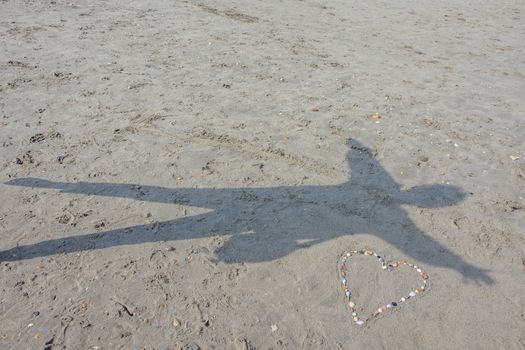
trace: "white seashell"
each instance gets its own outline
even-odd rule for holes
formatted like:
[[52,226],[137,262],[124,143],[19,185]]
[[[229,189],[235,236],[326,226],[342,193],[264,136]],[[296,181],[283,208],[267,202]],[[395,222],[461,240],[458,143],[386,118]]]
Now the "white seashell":
[[387,304],[386,306],[387,308],[391,308],[394,306],[391,304]]
[[422,270],[418,268],[416,271],[420,273],[422,272]]
[[356,317],[357,315],[356,311],[355,313],[354,311],[352,314],[353,317]]
[[401,302],[405,302],[407,300],[403,297],[399,300],[401,300]]
[[416,295],[416,293],[412,291],[409,293],[410,298],[411,297],[415,297]]
[[352,308],[356,307],[355,306],[355,303],[351,301],[349,303],[349,307]]
[[342,284],[346,285],[347,281],[346,279],[342,279]]
[[379,313],[381,313],[383,311],[380,307],[377,311]]
[[360,320],[355,322],[357,323],[355,324],[359,325],[363,325],[364,323],[364,321]]

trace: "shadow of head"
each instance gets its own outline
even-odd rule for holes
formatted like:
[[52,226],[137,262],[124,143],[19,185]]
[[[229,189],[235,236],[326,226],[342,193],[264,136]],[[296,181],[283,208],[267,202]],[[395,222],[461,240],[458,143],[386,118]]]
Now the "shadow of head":
[[376,151],[365,146],[355,139],[349,139],[347,142],[348,149],[347,160],[351,176],[350,182],[355,185],[359,185],[372,188],[381,188],[397,199],[398,203],[412,205],[424,208],[437,208],[449,206],[459,203],[465,198],[467,193],[460,188],[455,186],[438,184],[417,186],[405,191],[401,190],[399,185],[396,181],[383,167],[376,158]]
[[441,185],[436,184],[432,185],[424,185],[412,187],[411,189],[405,191],[401,191],[398,197],[402,204],[413,205],[422,208],[439,208],[453,205],[458,203],[466,197],[467,193],[458,187],[450,185]]

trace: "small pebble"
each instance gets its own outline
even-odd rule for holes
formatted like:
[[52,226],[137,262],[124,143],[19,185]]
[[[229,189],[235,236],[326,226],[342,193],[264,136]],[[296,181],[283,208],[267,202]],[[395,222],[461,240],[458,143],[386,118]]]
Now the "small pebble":
[[413,297],[417,294],[415,292],[411,291],[409,294],[410,297]]
[[364,323],[364,321],[360,320],[356,321],[356,324],[359,325],[363,325]]
[[355,303],[351,301],[349,303],[349,307],[353,309],[355,307]]

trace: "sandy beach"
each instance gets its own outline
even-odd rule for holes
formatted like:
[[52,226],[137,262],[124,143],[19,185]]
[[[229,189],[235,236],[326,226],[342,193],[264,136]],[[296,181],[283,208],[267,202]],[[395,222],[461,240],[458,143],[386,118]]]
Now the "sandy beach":
[[[225,0],[221,1],[45,1],[6,0],[0,3],[0,349],[187,349],[525,349],[525,3],[517,1],[352,1],[284,0],[277,2]],[[350,257],[342,268],[342,253],[360,251]]]

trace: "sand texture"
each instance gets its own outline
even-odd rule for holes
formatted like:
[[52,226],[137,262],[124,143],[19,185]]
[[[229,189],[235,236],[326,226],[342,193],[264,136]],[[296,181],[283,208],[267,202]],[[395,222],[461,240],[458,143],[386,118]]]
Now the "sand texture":
[[[321,1],[317,0],[131,1],[45,1],[3,0],[0,9],[0,349],[247,349],[525,349],[525,3],[521,1]],[[388,260],[403,259],[421,266],[430,275],[429,290],[360,327],[352,321],[337,274],[337,262],[344,249],[373,249]],[[348,280],[358,312],[365,315],[419,286],[418,275],[404,268],[387,273],[370,257],[351,259]]]

